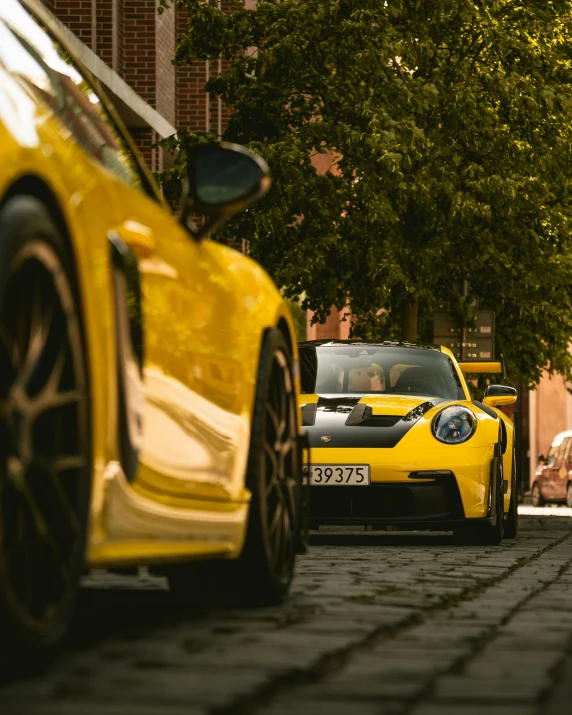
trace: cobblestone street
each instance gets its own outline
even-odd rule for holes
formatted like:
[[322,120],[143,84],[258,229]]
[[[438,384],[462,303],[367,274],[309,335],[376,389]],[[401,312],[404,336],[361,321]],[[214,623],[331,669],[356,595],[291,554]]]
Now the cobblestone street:
[[489,548],[455,546],[449,536],[368,532],[321,532],[315,535],[310,553],[300,559],[292,595],[282,607],[248,611],[220,611],[188,615],[171,605],[164,580],[142,573],[138,578],[101,574],[86,577],[70,645],[46,674],[5,684],[0,689],[0,714],[7,715],[176,715],[266,713],[270,715],[478,715],[563,715],[570,711],[572,664],[572,519],[524,516],[518,540]]

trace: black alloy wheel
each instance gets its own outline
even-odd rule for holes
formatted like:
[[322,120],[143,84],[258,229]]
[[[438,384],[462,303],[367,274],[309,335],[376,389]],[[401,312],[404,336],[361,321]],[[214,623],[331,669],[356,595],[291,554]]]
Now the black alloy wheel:
[[276,581],[274,588],[282,595],[287,591],[292,577],[300,523],[300,499],[301,495],[300,458],[296,430],[296,410],[290,361],[285,349],[274,349],[265,401],[265,419],[262,451],[259,457],[261,463],[258,467],[261,475],[253,478],[259,485],[253,485],[253,491],[257,497],[261,520],[261,542],[265,544],[266,557],[271,579]]
[[491,476],[491,482],[489,490],[488,509],[489,516],[495,516],[495,524],[483,523],[471,524],[468,519],[466,524],[454,531],[456,543],[472,545],[498,545],[503,541],[505,524],[504,513],[504,489],[503,464],[501,442],[495,446],[495,471]]
[[281,331],[274,329],[266,333],[262,347],[253,417],[246,483],[252,494],[246,540],[240,557],[233,561],[216,561],[170,567],[167,572],[172,592],[193,604],[230,603],[249,606],[277,604],[285,597],[292,581],[301,525],[302,465],[300,443],[298,436],[296,406],[290,350]]
[[542,495],[538,482],[534,482],[531,492],[532,505],[535,507],[542,507],[547,503]]
[[30,662],[44,655],[62,639],[70,620],[83,563],[90,482],[89,405],[84,343],[74,283],[63,241],[43,204],[31,196],[18,196],[8,200],[0,211],[0,633],[0,662],[26,659]]
[[509,506],[509,510],[505,518],[504,529],[504,538],[511,539],[516,538],[518,530],[518,500],[516,480],[516,456],[513,450],[512,460],[511,481],[511,492]]
[[502,541],[504,537],[504,471],[501,444],[499,443],[495,449],[495,455],[497,458],[497,465],[496,474],[491,475],[494,479],[490,486],[490,491],[493,495],[496,490],[496,499],[491,499],[490,510],[490,515],[495,515],[495,524],[481,524],[477,526],[476,533],[476,540],[478,544],[487,545],[499,545]]

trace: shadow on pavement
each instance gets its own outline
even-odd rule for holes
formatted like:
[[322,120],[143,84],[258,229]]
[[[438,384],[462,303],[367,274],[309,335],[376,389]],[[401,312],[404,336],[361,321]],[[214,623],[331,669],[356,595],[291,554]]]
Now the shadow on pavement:
[[136,640],[149,635],[150,631],[170,626],[186,621],[201,621],[208,613],[206,609],[191,608],[174,600],[167,590],[149,589],[147,583],[142,583],[135,577],[126,576],[120,587],[115,584],[109,585],[84,587],[80,589],[79,595],[67,645],[72,648],[86,648],[110,637],[128,640]]
[[118,577],[101,571],[87,577],[89,584],[80,588],[74,614],[67,638],[56,650],[51,652],[45,659],[7,664],[0,670],[0,687],[18,680],[41,677],[50,671],[55,672],[72,662],[76,653],[97,648],[104,642],[115,643],[136,642],[150,637],[153,631],[185,623],[203,624],[211,614],[205,609],[191,608],[175,601],[165,588],[161,589],[161,580],[147,576],[142,580],[135,576]]
[[326,531],[322,532],[310,532],[310,546],[388,546],[411,547],[454,546],[453,534],[442,532],[390,532],[380,531],[358,532],[345,532]]
[[[108,639],[130,640],[134,641],[144,637],[152,630],[190,620],[189,610],[174,604],[167,591],[155,590],[142,590],[147,587],[141,584],[136,577],[125,577],[124,582],[120,588],[112,586],[80,588],[76,605],[68,636],[62,644],[45,659],[29,662],[19,662],[4,668],[0,674],[0,685],[4,685],[14,680],[27,677],[37,677],[57,666],[60,658],[68,658],[76,651],[91,648]],[[196,619],[200,618],[204,614],[197,614]],[[105,579],[103,572],[99,577]]]

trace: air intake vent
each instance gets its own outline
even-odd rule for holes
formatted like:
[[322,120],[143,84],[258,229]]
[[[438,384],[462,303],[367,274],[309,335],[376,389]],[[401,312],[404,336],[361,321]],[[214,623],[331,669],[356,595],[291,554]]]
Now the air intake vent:
[[371,406],[360,403],[355,406],[345,422],[346,426],[383,427],[391,427],[401,420],[401,416],[389,415],[373,415]]
[[361,426],[386,427],[391,427],[393,426],[402,419],[401,416],[391,415],[372,415],[364,420],[361,424]]
[[300,408],[301,412],[301,421],[303,426],[313,426],[315,423],[317,407],[317,403],[311,403],[304,405]]

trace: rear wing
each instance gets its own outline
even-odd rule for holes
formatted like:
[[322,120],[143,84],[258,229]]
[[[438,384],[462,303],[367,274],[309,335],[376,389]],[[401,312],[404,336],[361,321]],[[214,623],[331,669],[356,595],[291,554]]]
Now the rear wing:
[[503,365],[501,361],[490,361],[488,362],[482,361],[476,362],[458,362],[460,368],[463,373],[494,373],[503,374]]

